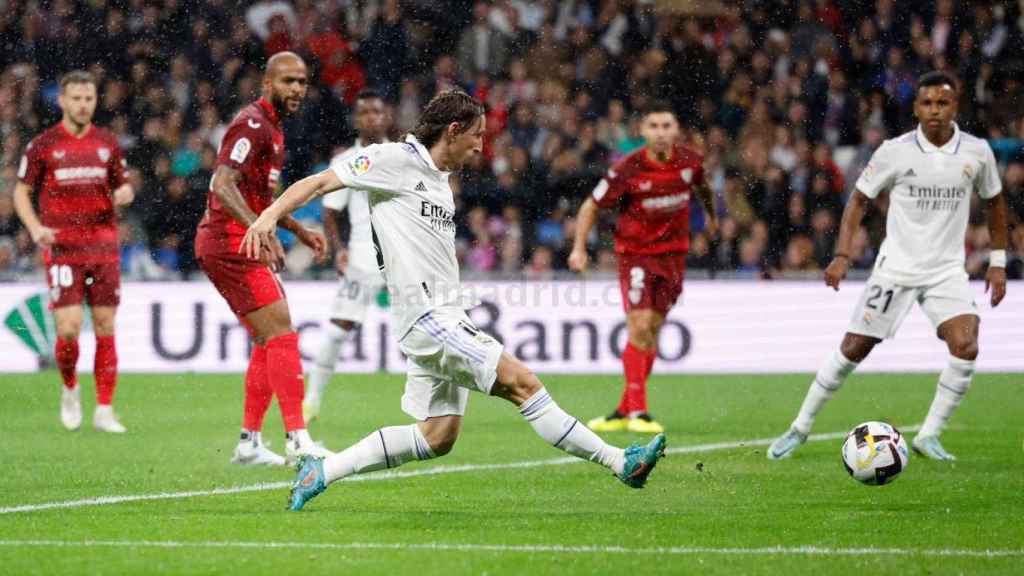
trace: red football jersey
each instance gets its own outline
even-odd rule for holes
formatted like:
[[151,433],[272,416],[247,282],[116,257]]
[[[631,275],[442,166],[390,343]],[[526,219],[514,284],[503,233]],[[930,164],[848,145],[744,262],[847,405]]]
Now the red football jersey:
[[80,264],[118,262],[119,256],[116,215],[111,192],[125,183],[125,160],[114,133],[92,125],[78,138],[69,132],[61,122],[34,138],[25,150],[18,171],[19,180],[33,187],[39,194],[40,219],[43,225],[55,229],[55,242],[50,249],[49,258],[57,263]]
[[[285,157],[284,137],[277,112],[271,104],[262,99],[241,110],[229,125],[221,144],[216,166],[225,165],[238,170],[242,175],[238,188],[250,209],[258,215],[272,203]],[[247,228],[230,215],[212,192],[208,194],[207,210],[200,224],[196,247],[198,256],[209,253],[236,252]]]
[[686,147],[676,145],[670,159],[664,164],[649,159],[644,148],[639,149],[615,164],[592,192],[593,198],[601,208],[618,207],[619,213],[615,236],[616,253],[638,254],[685,253],[689,245],[689,204],[693,187],[703,184],[704,177],[702,156]]

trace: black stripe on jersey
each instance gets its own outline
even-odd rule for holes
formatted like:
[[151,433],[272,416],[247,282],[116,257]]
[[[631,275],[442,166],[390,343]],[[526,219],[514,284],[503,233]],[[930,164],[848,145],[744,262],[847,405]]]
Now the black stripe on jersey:
[[370,224],[372,240],[375,251],[376,259],[379,271],[383,273],[385,269],[383,254],[379,240],[372,223]]

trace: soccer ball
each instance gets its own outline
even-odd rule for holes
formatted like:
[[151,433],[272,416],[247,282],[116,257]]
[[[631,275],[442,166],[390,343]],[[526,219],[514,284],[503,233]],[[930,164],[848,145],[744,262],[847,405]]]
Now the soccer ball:
[[907,445],[901,433],[895,428],[887,423],[871,421],[858,425],[849,433],[842,447],[842,458],[845,468],[852,477],[866,485],[884,485],[895,479],[906,467],[909,454]]

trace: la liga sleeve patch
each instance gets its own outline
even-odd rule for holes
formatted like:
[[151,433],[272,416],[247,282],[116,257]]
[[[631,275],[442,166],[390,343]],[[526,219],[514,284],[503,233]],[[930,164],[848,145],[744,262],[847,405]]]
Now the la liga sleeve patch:
[[234,145],[230,154],[230,159],[235,162],[241,164],[245,161],[251,149],[251,143],[249,139],[245,137],[242,137],[237,140]]
[[369,156],[365,155],[359,155],[353,159],[348,163],[348,167],[351,173],[355,176],[360,176],[368,172],[372,165]]

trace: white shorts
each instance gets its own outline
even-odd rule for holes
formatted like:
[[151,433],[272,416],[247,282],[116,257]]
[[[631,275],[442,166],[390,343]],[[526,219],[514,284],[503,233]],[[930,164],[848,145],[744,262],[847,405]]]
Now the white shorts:
[[331,307],[330,320],[345,320],[360,324],[365,320],[366,312],[369,307],[373,305],[378,293],[384,285],[383,277],[376,270],[368,271],[349,266],[344,276],[339,279],[340,283]]
[[403,411],[418,420],[441,416],[464,414],[470,389],[489,394],[496,377],[496,370],[504,347],[499,342],[476,328],[463,310],[435,310],[420,318],[400,342],[400,349],[407,357],[407,381],[401,404]]
[[936,329],[947,320],[960,315],[979,315],[966,274],[950,276],[927,286],[903,286],[874,274],[869,279],[855,309],[847,332],[883,339],[892,339],[913,305],[916,301]]

